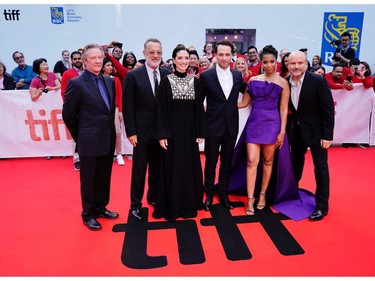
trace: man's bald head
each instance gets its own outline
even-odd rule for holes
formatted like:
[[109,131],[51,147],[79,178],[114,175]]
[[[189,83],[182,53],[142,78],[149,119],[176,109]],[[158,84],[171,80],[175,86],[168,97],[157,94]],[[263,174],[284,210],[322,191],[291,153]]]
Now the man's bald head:
[[288,65],[288,69],[292,76],[294,80],[299,80],[303,75],[306,72],[308,64],[307,63],[307,57],[305,53],[301,51],[294,51],[296,52],[292,52],[289,56]]

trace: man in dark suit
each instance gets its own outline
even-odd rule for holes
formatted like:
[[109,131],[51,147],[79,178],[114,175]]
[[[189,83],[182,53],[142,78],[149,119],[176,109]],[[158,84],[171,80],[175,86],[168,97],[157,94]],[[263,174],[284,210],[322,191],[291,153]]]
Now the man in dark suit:
[[290,141],[293,165],[297,182],[301,179],[302,175],[307,148],[310,147],[314,165],[316,184],[316,191],[315,195],[316,207],[315,211],[309,216],[310,220],[321,220],[328,213],[328,204],[330,185],[328,165],[328,155],[327,150],[330,146],[333,139],[334,119],[334,105],[332,95],[326,80],[322,77],[307,71],[307,61],[306,54],[300,51],[290,53],[288,69],[291,74],[288,79],[291,87],[291,98],[289,104],[289,108],[291,112],[288,117],[287,132]]
[[104,52],[98,44],[89,44],[83,49],[82,58],[85,65],[85,70],[80,76],[72,78],[68,82],[64,97],[63,109],[62,111],[63,119],[68,129],[77,145],[81,165],[80,169],[81,197],[83,210],[81,215],[84,223],[90,230],[97,230],[101,229],[101,224],[95,219],[99,217],[109,219],[114,219],[119,217],[118,213],[109,211],[106,208],[109,202],[110,192],[110,185],[115,142],[115,129],[114,124],[115,102],[115,84],[113,79],[104,76],[99,73],[102,67]]
[[242,78],[242,74],[238,71],[230,68],[230,65],[234,48],[233,43],[227,40],[223,40],[218,43],[216,52],[217,66],[205,71],[201,73],[200,79],[202,90],[203,99],[206,98],[207,105],[205,114],[208,128],[208,134],[205,140],[205,148],[204,150],[206,158],[205,167],[205,185],[206,199],[204,203],[205,210],[209,210],[213,202],[216,165],[220,153],[220,164],[218,185],[219,201],[228,208],[233,208],[233,204],[228,198],[228,185],[229,181],[234,148],[238,132],[239,114],[237,104],[239,92],[244,93],[246,89],[246,85]]
[[156,199],[157,186],[159,177],[160,155],[160,146],[156,136],[156,112],[157,108],[156,95],[157,86],[162,78],[169,74],[169,70],[160,68],[159,67],[162,57],[162,46],[160,40],[152,38],[145,41],[143,53],[145,58],[145,64],[140,67],[128,72],[123,84],[123,107],[125,127],[128,138],[133,147],[133,160],[130,197],[131,195],[131,213],[134,218],[139,221],[143,220],[141,210],[145,184],[146,172],[148,165],[148,185],[147,200],[149,204],[155,205]]

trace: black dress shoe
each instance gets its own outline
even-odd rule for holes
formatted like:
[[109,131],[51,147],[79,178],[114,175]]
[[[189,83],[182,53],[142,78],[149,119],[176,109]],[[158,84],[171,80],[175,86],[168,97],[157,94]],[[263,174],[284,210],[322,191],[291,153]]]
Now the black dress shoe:
[[139,209],[135,209],[131,211],[131,215],[134,216],[132,217],[139,221],[142,221],[143,220],[141,210]]
[[230,201],[228,197],[224,198],[220,198],[219,201],[220,203],[229,209],[235,208],[234,207],[234,206],[232,202]]
[[105,211],[97,215],[97,217],[101,218],[110,219],[116,219],[120,216],[119,215],[117,212],[113,212],[106,210]]
[[93,231],[100,230],[102,227],[100,223],[94,218],[92,218],[88,220],[83,220],[83,222],[88,228],[89,229]]
[[310,220],[315,221],[322,220],[324,216],[328,215],[327,214],[327,212],[323,212],[320,210],[315,210],[309,217]]

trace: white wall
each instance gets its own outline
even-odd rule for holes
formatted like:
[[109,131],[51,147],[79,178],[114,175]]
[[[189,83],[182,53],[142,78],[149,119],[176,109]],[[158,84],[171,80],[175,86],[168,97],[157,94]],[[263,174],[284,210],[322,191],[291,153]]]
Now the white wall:
[[[9,73],[16,65],[11,56],[16,49],[24,53],[27,64],[32,64],[33,60],[40,57],[44,57],[48,60],[51,71],[56,61],[61,60],[61,50],[66,49],[72,51],[92,42],[107,44],[113,39],[124,43],[123,51],[133,51],[138,59],[142,58],[143,42],[150,37],[156,37],[162,40],[165,59],[169,58],[174,47],[179,43],[183,43],[188,46],[193,44],[201,54],[205,40],[205,28],[227,28],[256,29],[256,44],[259,49],[268,44],[274,45],[277,49],[286,48],[290,50],[295,50],[304,47],[308,48],[308,57],[311,61],[313,54],[320,54],[324,12],[365,12],[364,18],[360,59],[367,61],[375,73],[375,58],[374,54],[375,38],[375,5],[295,5],[291,4],[269,5],[227,5],[117,5],[113,4],[109,5],[18,5],[0,5],[0,58],[6,65]],[[64,12],[71,8],[81,18],[79,22],[66,22],[58,26],[51,23],[50,6],[64,7]],[[3,14],[3,10],[8,10],[20,9],[19,21],[6,21]]]

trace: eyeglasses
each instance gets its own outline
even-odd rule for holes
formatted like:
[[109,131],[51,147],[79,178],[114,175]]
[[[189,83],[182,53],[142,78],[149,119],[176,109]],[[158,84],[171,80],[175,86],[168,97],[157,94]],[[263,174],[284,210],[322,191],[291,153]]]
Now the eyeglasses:
[[23,56],[18,56],[20,57],[14,57],[14,60],[18,60],[24,58]]

